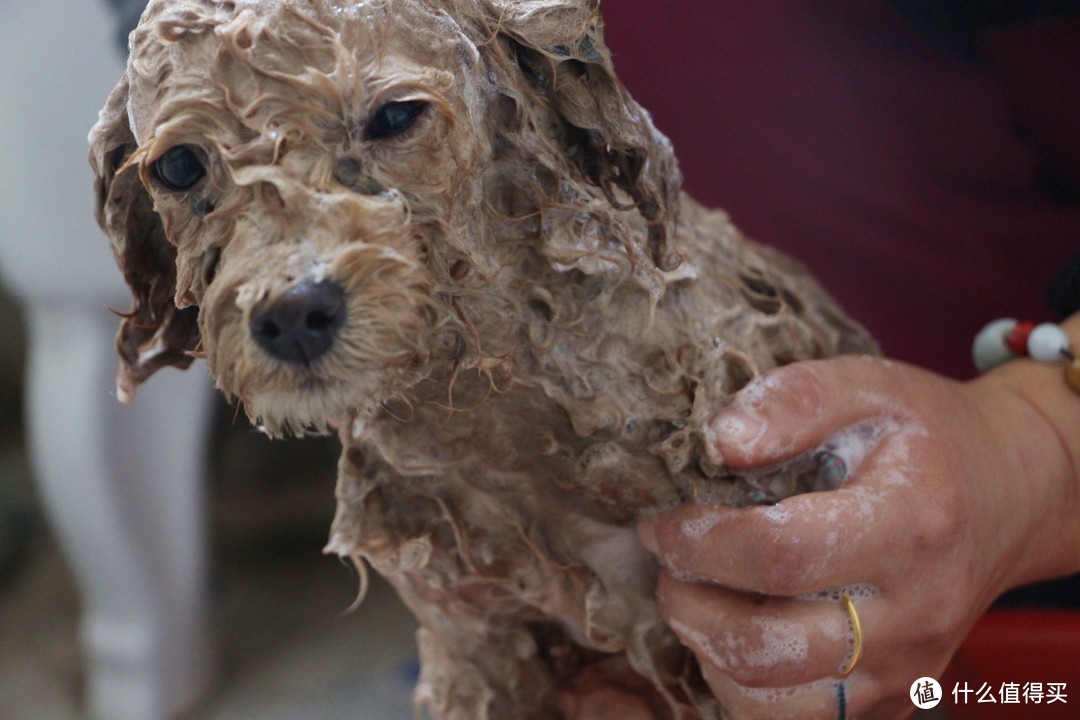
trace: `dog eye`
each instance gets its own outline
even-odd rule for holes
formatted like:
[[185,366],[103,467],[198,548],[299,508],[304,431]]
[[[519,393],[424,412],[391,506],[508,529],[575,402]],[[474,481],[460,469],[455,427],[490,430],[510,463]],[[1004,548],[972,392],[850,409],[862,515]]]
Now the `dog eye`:
[[382,139],[400,134],[412,126],[428,104],[423,101],[414,100],[388,103],[379,108],[369,122],[365,132],[365,137],[370,140]]
[[169,190],[180,192],[188,190],[195,186],[206,174],[205,167],[191,148],[183,144],[169,149],[152,164],[152,170],[157,179]]

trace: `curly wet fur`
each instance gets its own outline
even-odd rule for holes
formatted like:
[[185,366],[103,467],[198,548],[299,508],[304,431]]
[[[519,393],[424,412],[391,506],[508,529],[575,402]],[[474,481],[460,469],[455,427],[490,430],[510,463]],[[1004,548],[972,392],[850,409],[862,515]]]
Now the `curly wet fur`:
[[[91,134],[91,160],[98,177],[98,216],[135,298],[120,327],[118,388],[125,399],[157,368],[205,356],[217,385],[271,434],[338,429],[343,451],[330,551],[365,560],[390,579],[419,619],[422,674],[415,698],[440,718],[558,718],[560,696],[612,687],[664,718],[719,718],[691,655],[660,622],[651,596],[657,566],[636,544],[631,524],[660,507],[692,498],[743,504],[796,491],[795,471],[762,478],[736,477],[709,448],[708,419],[726,398],[763,370],[793,360],[872,350],[873,345],[795,262],[745,240],[720,212],[705,210],[681,193],[673,149],[614,76],[596,0],[263,0],[154,0],[133,35],[130,64]],[[332,278],[346,288],[348,321],[330,352],[312,365],[287,365],[265,354],[247,332],[253,307],[280,297],[299,282]],[[209,171],[188,193],[171,192],[155,178],[151,163],[177,144],[193,147]],[[364,130],[377,107],[390,100],[427,103],[416,124],[400,136],[372,140]]]

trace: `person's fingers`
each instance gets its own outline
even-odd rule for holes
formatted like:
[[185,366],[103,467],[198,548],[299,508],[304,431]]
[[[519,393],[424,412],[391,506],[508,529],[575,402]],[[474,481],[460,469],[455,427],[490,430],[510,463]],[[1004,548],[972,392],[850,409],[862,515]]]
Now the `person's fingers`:
[[[857,671],[843,680],[825,678],[799,685],[779,688],[751,688],[740,685],[722,672],[703,662],[703,674],[715,696],[730,716],[744,720],[835,720],[839,718],[889,718],[895,720],[904,717],[905,711],[894,708],[887,714],[881,714],[873,701],[881,695],[880,684],[869,676]],[[906,709],[912,708],[909,701]]]
[[896,554],[896,538],[909,538],[921,554],[946,549],[957,533],[956,497],[944,487],[931,499],[920,494],[914,481],[920,469],[911,466],[911,457],[919,457],[920,445],[933,439],[904,429],[888,436],[863,461],[849,483],[836,491],[809,493],[788,498],[775,505],[744,508],[688,504],[668,510],[638,524],[639,540],[658,556],[663,566],[679,577],[696,579],[743,591],[790,597],[858,583],[880,584],[913,558]]
[[753,596],[707,585],[680,581],[663,572],[657,589],[661,616],[683,642],[699,656],[741,686],[751,688],[784,687],[803,684],[835,675],[853,661],[855,650],[855,629],[853,620],[841,600],[842,593],[851,598],[861,623],[860,630],[863,638],[874,635],[873,615],[868,609],[874,607],[873,591],[865,587],[855,587],[836,591],[819,599],[797,599]]
[[882,361],[874,358],[848,356],[822,361],[805,361],[774,369],[747,385],[709,422],[710,440],[725,465],[737,468],[766,466],[793,457],[814,448],[845,427],[876,417],[903,418],[906,412],[893,401],[897,390],[895,376],[882,372]]
[[[896,597],[887,597],[866,586],[839,588],[827,593],[795,599],[754,597],[717,587],[683,582],[664,572],[658,587],[659,609],[665,621],[697,657],[712,690],[734,717],[837,717],[828,713],[830,695],[821,688],[836,688],[840,671],[853,670],[843,681],[848,690],[848,716],[872,718],[900,718],[910,706],[905,695],[913,678],[925,675],[939,678],[968,625],[937,595],[923,598],[918,590],[907,588]],[[854,617],[858,619],[861,653],[855,658],[856,634]],[[844,593],[852,600],[853,617],[840,599]],[[906,669],[897,669],[896,659],[902,658]]]

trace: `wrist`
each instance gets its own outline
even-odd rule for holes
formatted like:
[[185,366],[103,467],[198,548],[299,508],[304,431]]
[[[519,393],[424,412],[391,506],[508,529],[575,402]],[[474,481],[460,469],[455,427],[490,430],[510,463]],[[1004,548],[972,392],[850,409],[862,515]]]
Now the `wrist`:
[[[1009,472],[1017,475],[1003,481],[1015,483],[1014,508],[1029,508],[1014,519],[1027,519],[1026,535],[1008,577],[1003,579],[1004,589],[1080,571],[1080,394],[1068,387],[1063,364],[1051,364],[1020,358],[995,368],[971,383],[981,396],[992,403],[990,420],[995,426],[1000,446],[1012,460]],[[1080,350],[1080,312],[1061,323],[1074,351]]]

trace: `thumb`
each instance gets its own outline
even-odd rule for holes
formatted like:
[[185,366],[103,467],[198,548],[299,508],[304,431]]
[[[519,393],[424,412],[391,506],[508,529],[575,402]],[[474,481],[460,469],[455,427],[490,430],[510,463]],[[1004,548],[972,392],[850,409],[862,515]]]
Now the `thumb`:
[[870,417],[896,413],[896,408],[889,395],[897,392],[896,378],[888,377],[882,361],[862,356],[844,356],[825,360],[798,362],[769,371],[750,383],[735,396],[731,404],[716,414],[710,422],[711,440],[726,466],[738,468],[770,465],[796,456],[821,444],[840,430]]

